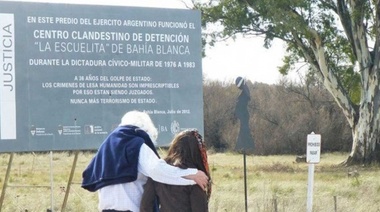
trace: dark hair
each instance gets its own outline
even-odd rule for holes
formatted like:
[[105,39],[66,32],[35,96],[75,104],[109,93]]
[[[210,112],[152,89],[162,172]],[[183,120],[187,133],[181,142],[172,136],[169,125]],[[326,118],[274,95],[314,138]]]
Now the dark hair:
[[204,173],[209,174],[206,169],[205,165],[204,165],[200,149],[203,144],[203,140],[199,133],[195,130],[186,130],[177,134],[173,140],[171,145],[168,151],[168,154],[165,160],[168,164],[182,168],[196,168],[203,171]]

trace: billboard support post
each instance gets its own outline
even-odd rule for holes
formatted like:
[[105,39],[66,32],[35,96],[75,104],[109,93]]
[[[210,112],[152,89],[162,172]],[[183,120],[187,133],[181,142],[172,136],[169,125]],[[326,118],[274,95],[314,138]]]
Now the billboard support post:
[[73,162],[69,178],[66,189],[65,194],[64,200],[62,205],[61,212],[63,212],[65,211],[68,198],[69,193],[70,191],[73,178],[75,171],[76,166],[78,158],[79,151],[76,151],[75,153]]
[[12,153],[14,152],[10,153],[10,156],[7,169],[4,182],[1,195],[0,198],[0,210],[1,212],[2,205],[4,200],[6,188],[7,188],[8,181],[9,177],[12,164],[13,160],[14,153]]
[[50,151],[50,182],[51,198],[51,212],[54,212],[54,197],[53,192],[54,184],[53,180],[54,182],[53,175],[53,151]]

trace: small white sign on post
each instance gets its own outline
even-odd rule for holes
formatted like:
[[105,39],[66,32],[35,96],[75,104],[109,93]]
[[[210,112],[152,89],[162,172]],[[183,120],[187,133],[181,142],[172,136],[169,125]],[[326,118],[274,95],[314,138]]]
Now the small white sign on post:
[[314,168],[315,164],[320,162],[320,158],[321,140],[321,135],[319,134],[315,134],[313,131],[312,133],[307,135],[307,158],[306,160],[309,165],[308,174],[308,182],[307,203],[307,212],[312,212],[313,202],[313,194],[314,174]]
[[307,135],[307,157],[306,159],[307,163],[319,163],[320,161],[321,143],[321,135],[319,134],[314,134],[312,131],[312,133]]

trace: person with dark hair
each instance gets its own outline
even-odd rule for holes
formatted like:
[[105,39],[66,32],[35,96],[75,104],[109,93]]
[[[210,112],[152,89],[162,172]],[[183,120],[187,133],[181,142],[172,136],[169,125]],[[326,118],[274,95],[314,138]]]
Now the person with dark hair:
[[92,192],[98,191],[99,201],[98,207],[101,212],[140,212],[140,203],[144,189],[143,187],[149,177],[159,182],[168,184],[179,185],[193,185],[198,184],[202,188],[206,188],[208,182],[208,178],[204,171],[198,171],[195,166],[184,169],[168,165],[164,160],[160,159],[154,145],[158,132],[148,114],[144,112],[136,111],[130,111],[124,115],[119,126],[103,141],[96,154],[82,174],[82,188]]
[[187,186],[176,186],[158,182],[153,179],[149,178],[144,188],[143,196],[141,202],[140,212],[150,212],[154,211],[153,207],[158,199],[159,203],[159,211],[164,212],[208,212],[208,203],[211,193],[211,180],[207,157],[206,148],[204,143],[202,137],[197,130],[185,130],[176,135],[169,148],[167,157],[164,159],[168,164],[185,169],[188,168],[195,168],[204,171],[209,178],[209,182],[206,189],[202,189],[198,186],[191,185]]

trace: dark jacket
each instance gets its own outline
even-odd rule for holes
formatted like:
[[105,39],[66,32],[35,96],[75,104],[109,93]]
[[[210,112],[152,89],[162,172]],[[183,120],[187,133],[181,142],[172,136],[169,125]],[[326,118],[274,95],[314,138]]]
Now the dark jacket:
[[147,145],[158,155],[153,143],[146,132],[135,126],[127,125],[129,126],[121,126],[115,129],[104,141],[99,148],[98,151],[88,166],[82,174],[83,179],[82,184],[82,188],[92,192],[96,191],[101,188],[110,185],[135,181],[137,179],[139,154],[140,148],[143,143]]
[[202,190],[200,186],[196,185],[182,186],[169,185],[153,181],[150,177],[148,180],[144,188],[144,193],[141,202],[140,208],[140,212],[152,212],[155,205],[156,196],[158,196],[160,204],[160,212],[208,212],[208,204],[206,192]]

